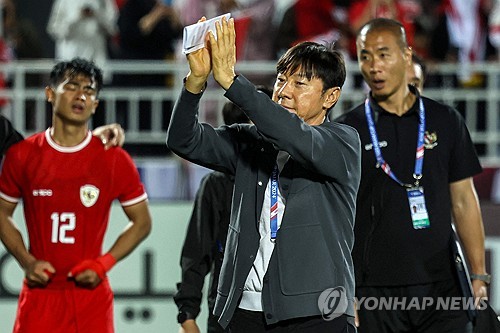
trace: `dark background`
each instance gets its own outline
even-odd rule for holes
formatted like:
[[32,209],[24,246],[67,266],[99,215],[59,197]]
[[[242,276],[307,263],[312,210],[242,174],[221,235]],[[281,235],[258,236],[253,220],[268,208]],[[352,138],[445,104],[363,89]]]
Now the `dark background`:
[[15,4],[16,8],[17,18],[30,20],[35,27],[41,42],[42,50],[42,58],[54,58],[54,42],[46,32],[46,28],[53,2],[53,0],[12,0]]

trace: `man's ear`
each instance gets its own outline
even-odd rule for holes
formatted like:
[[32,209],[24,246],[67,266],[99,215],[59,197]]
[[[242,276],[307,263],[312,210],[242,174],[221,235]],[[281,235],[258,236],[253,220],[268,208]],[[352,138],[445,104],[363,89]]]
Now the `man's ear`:
[[323,108],[327,110],[334,106],[337,101],[339,100],[341,93],[341,88],[339,87],[333,87],[328,89],[324,92],[325,98],[325,99],[323,103]]
[[95,114],[97,108],[99,103],[99,100],[97,99],[93,102],[94,104],[94,108],[93,106],[92,114]]
[[411,67],[413,62],[412,58],[413,52],[411,47],[406,47],[404,51],[404,55],[407,66],[409,66]]
[[55,97],[55,95],[54,91],[51,86],[46,86],[45,89],[46,100],[50,103],[52,103]]

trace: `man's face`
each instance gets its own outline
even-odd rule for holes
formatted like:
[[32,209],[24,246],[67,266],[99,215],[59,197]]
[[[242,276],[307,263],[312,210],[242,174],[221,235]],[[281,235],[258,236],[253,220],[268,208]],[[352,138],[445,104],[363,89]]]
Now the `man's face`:
[[56,117],[60,119],[78,124],[86,123],[90,117],[94,114],[98,104],[96,87],[96,83],[88,77],[81,74],[66,76],[64,81],[60,83],[55,87],[47,87],[46,92],[47,100],[53,105],[53,112]]
[[328,89],[323,92],[323,83],[321,79],[313,77],[309,81],[301,69],[300,66],[297,71],[293,73],[278,73],[274,86],[272,99],[290,112],[295,114],[310,125],[319,125],[324,121],[327,110],[334,105],[340,96],[340,88],[338,87]]
[[407,77],[408,83],[415,86],[418,90],[421,95],[423,88],[424,83],[422,67],[418,64],[416,63],[412,63],[412,64],[409,68],[408,66]]
[[411,50],[408,48],[402,50],[395,35],[389,31],[372,31],[367,34],[359,36],[356,43],[357,47],[358,63],[360,69],[365,80],[372,92],[372,96],[378,100],[385,100],[399,92],[405,91],[407,82],[406,76],[406,72],[411,63]]

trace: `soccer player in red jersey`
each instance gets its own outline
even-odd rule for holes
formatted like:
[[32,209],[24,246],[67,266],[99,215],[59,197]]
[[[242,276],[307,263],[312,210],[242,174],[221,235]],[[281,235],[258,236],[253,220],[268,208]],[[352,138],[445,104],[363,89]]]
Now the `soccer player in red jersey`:
[[[147,236],[151,229],[151,219],[145,191],[131,157],[121,148],[106,149],[99,138],[90,133],[87,122],[95,112],[98,104],[98,93],[102,85],[102,72],[93,63],[82,59],[74,59],[67,62],[60,62],[53,69],[50,76],[50,85],[44,89],[47,99],[52,106],[53,117],[52,126],[44,132],[36,134],[12,146],[7,152],[0,177],[0,238],[8,250],[17,260],[25,272],[25,280],[20,294],[14,332],[61,333],[77,333],[82,332],[105,333],[113,332],[113,296],[106,274],[116,262],[124,258]],[[103,240],[108,223],[111,204],[115,198],[119,200],[130,223],[116,240],[107,253],[102,253]],[[29,250],[12,219],[14,210],[22,199],[29,240]]]

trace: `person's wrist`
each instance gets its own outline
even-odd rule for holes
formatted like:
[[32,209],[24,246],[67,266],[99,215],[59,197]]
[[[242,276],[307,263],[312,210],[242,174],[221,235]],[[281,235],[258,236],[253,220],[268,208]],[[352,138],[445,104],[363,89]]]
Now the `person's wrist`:
[[225,90],[228,90],[233,83],[236,77],[236,76],[233,71],[231,74],[224,74],[219,77],[217,81],[221,87]]
[[490,285],[491,281],[491,275],[486,273],[487,274],[470,274],[470,278],[473,280],[478,280],[483,282],[488,286]]
[[107,253],[102,256],[96,259],[96,262],[100,264],[104,269],[105,272],[107,272],[115,265],[117,261],[115,257],[110,253]]
[[191,330],[197,327],[197,323],[196,323],[195,319],[187,319],[182,323],[180,324],[182,328],[187,330]]
[[231,77],[225,81],[223,85],[220,85],[226,90],[228,90],[230,88],[234,81],[235,76],[233,76]]
[[195,316],[191,313],[186,311],[179,311],[178,315],[177,316],[177,322],[182,325],[187,321],[189,320],[193,320],[194,323]]
[[32,266],[37,262],[37,259],[35,257],[28,253],[27,256],[20,261],[21,265],[21,268],[22,266],[24,270],[30,269],[28,268]]
[[208,77],[206,76],[198,76],[191,73],[189,73],[185,79],[184,83],[185,85],[186,90],[194,94],[199,94],[203,92],[205,88]]

